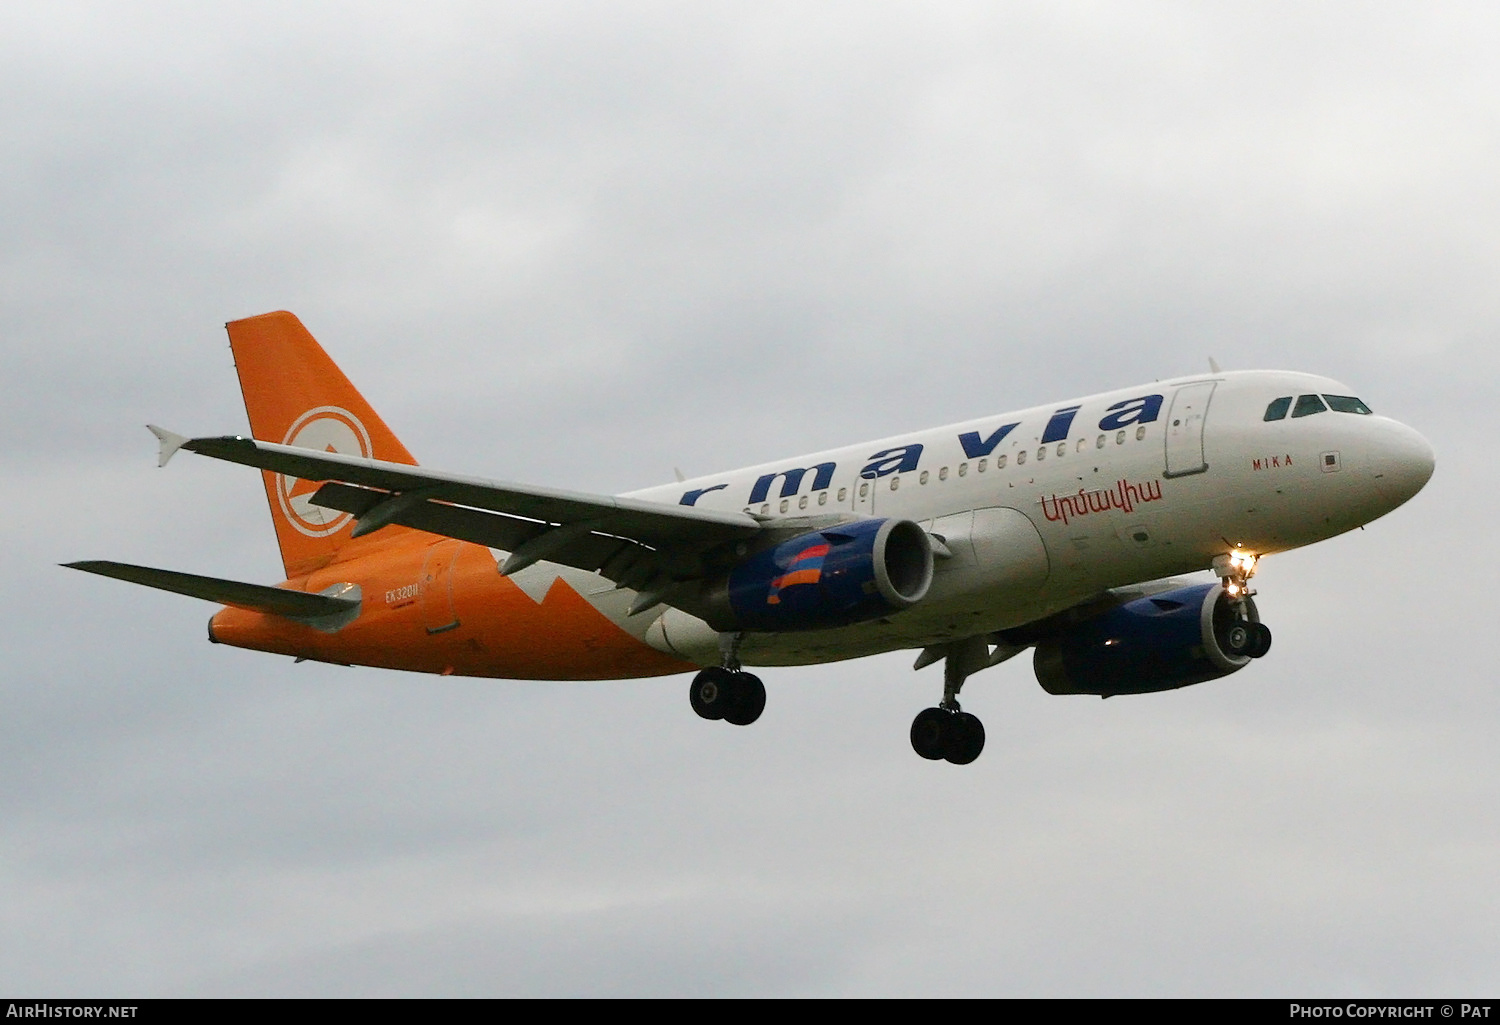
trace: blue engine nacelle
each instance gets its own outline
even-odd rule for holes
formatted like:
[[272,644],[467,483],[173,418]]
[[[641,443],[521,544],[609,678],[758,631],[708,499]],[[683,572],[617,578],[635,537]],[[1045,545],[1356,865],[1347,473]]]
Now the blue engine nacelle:
[[1246,597],[1241,614],[1230,602],[1218,583],[1182,588],[1134,600],[1072,626],[1037,645],[1034,658],[1035,673],[1044,690],[1051,694],[1089,694],[1107,696],[1170,690],[1219,678],[1241,669],[1251,661],[1247,655],[1230,655],[1225,632],[1239,620],[1260,621],[1252,600]]
[[914,521],[872,518],[804,534],[753,555],[728,574],[726,600],[732,620],[742,629],[766,631],[793,631],[839,627],[870,620],[909,607],[924,598],[933,578],[933,555],[928,535]]

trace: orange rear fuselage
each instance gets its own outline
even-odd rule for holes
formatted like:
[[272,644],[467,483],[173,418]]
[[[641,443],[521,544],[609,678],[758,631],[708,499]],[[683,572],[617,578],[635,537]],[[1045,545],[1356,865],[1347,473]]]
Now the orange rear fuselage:
[[285,586],[314,594],[339,584],[355,583],[363,594],[359,618],[333,633],[277,616],[230,607],[218,612],[210,621],[210,636],[217,643],[329,662],[367,665],[429,673],[520,679],[615,679],[680,673],[697,667],[654,650],[613,623],[559,576],[538,603],[511,579],[499,575],[494,555],[479,545],[444,539],[419,540],[404,534],[398,540],[286,582]]

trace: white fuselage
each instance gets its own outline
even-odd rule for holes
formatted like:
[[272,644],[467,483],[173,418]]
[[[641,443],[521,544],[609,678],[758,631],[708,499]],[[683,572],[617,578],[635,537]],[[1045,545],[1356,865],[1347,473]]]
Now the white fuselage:
[[[1105,589],[1209,568],[1214,557],[1235,549],[1262,556],[1311,543],[1365,524],[1410,499],[1432,474],[1433,450],[1416,431],[1386,417],[1330,410],[1266,421],[1267,405],[1282,396],[1354,394],[1334,380],[1300,373],[1249,371],[1180,378],[822,452],[633,493],[630,497],[750,513],[780,526],[817,528],[832,515],[912,519],[943,540],[931,591],[917,606],[874,622],[830,630],[746,636],[740,652],[749,664],[803,664],[934,644],[1017,626],[1087,600]],[[659,617],[622,617],[615,602],[600,602],[613,619],[657,648],[709,665],[718,660],[718,635],[704,623],[675,609]]]

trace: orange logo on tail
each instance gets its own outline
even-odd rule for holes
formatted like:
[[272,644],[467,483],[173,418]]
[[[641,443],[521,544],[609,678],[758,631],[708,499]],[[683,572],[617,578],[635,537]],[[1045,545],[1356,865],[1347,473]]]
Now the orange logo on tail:
[[[347,410],[333,406],[320,406],[302,413],[290,427],[282,444],[363,458],[371,457],[373,449],[369,435],[362,423]],[[277,476],[277,495],[281,509],[290,524],[301,533],[310,537],[324,537],[335,533],[350,521],[351,515],[311,504],[311,498],[320,484],[283,474]]]

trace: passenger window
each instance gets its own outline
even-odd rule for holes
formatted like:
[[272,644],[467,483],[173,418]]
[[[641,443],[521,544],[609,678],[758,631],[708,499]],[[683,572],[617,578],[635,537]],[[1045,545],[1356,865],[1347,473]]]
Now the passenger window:
[[808,496],[804,495],[799,498],[798,509],[806,509],[808,504]]
[[966,476],[968,466],[967,462],[959,463],[958,474],[961,477]]
[[1126,437],[1126,430],[1121,430],[1117,432],[1116,439],[1116,445],[1123,445]]
[[859,494],[862,499],[868,495],[869,487],[868,483],[861,483],[859,490]]
[[[985,472],[987,465],[987,459],[981,458],[978,462],[978,468],[979,472]],[[997,458],[996,463],[997,469],[1003,468],[1005,457],[1002,456]]]
[[920,473],[919,482],[922,486],[928,483],[930,475],[929,472],[924,470]]
[[[1007,460],[1007,455],[1002,455],[997,458],[995,463],[997,470],[1005,467]],[[980,463],[980,469],[983,470],[985,461],[981,458]]]
[[1262,419],[1267,422],[1276,421],[1285,418],[1292,402],[1292,397],[1288,396],[1275,399],[1268,406]]
[[1143,425],[1137,427],[1136,434],[1136,440],[1144,440],[1146,436],[1146,427]]
[[1077,451],[1081,453],[1085,451],[1087,443],[1085,438],[1079,438],[1077,445]]
[[1027,454],[1025,450],[1018,451],[1017,460],[1018,465],[1024,465]]
[[766,503],[761,506],[760,515],[768,515],[770,506],[769,503]]
[[1045,447],[1040,447],[1037,454],[1037,459],[1041,460],[1045,459],[1047,450]]
[[900,485],[900,478],[898,474],[891,477],[890,486],[890,490],[893,491],[898,490]]
[[1337,412],[1352,413],[1363,415],[1372,415],[1373,411],[1358,398],[1350,396],[1323,395],[1330,409]]
[[939,479],[940,481],[948,479],[948,467],[944,467],[940,468],[939,475]]
[[818,504],[822,506],[827,504],[828,493],[824,491],[818,495]]
[[1057,455],[1060,457],[1065,455],[1066,451],[1066,442],[1059,442],[1057,448]]
[[787,513],[789,506],[789,499],[784,499],[780,501],[779,511],[782,513]]
[[1096,449],[1103,449],[1106,444],[1106,436],[1102,434],[1098,436],[1096,444]]
[[1327,409],[1317,394],[1305,394],[1298,397],[1292,413],[1293,419],[1323,412]]

